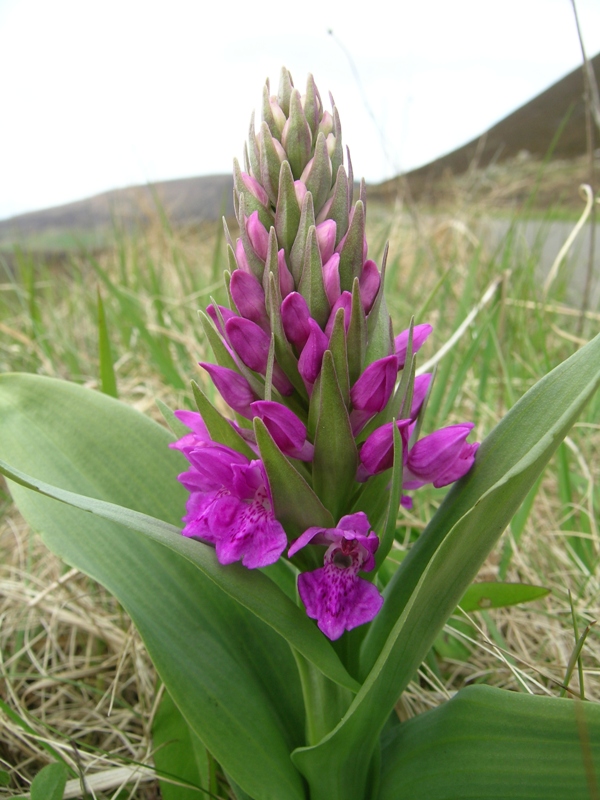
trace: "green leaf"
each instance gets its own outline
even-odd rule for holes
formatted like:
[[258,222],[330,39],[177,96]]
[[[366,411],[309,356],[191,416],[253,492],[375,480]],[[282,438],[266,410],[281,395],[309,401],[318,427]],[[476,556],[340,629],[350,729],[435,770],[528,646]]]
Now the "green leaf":
[[527,584],[495,582],[479,582],[471,585],[464,594],[459,604],[462,609],[467,612],[487,609],[504,607],[538,599],[549,594],[550,589],[544,587]]
[[[118,598],[134,621],[165,685],[192,729],[235,781],[256,800],[304,800],[303,782],[289,760],[289,751],[302,742],[304,715],[296,666],[286,641],[228,595],[186,558],[141,534],[12,484],[13,497],[26,519],[56,554],[101,583]],[[173,437],[162,427],[108,396],[52,379],[29,375],[0,375],[0,454],[21,470],[28,470],[73,492],[108,500],[173,525],[183,513],[186,493],[175,478],[187,462],[167,445]]]
[[[179,528],[163,521],[130,509],[83,495],[66,491],[31,477],[0,460],[0,473],[22,486],[141,533],[187,559],[221,589],[284,637],[287,641],[334,681],[354,691],[358,690],[358,685],[347,673],[330,645],[317,631],[304,612],[287,596],[282,595],[276,583],[263,576],[261,572],[251,571],[238,564],[223,566],[218,563],[213,547],[181,536]],[[289,581],[289,576],[283,578],[279,572],[280,579]]]
[[201,791],[209,786],[208,762],[209,756],[201,741],[190,728],[167,691],[164,692],[153,721],[152,736],[154,752],[153,757],[159,777],[163,776],[190,786],[181,785],[160,779],[161,794],[162,800],[201,800],[206,797],[206,792]]
[[353,291],[354,279],[360,277],[364,262],[365,209],[363,203],[359,200],[355,205],[351,223],[342,249],[339,266],[341,291]]
[[99,358],[101,391],[113,397],[117,398],[117,387],[108,332],[104,307],[99,287],[98,286],[97,297],[98,323],[99,345]]
[[387,256],[389,244],[386,244],[382,259],[380,288],[367,318],[368,342],[364,366],[368,366],[375,361],[388,356],[394,352],[394,341],[391,322],[385,298],[384,288]]
[[155,398],[155,402],[165,422],[171,431],[178,439],[190,433],[190,429],[178,419],[171,408],[159,398]]
[[291,250],[290,259],[290,268],[296,284],[298,286],[302,277],[306,248],[306,244],[310,228],[316,225],[312,193],[307,192],[302,203],[300,220],[297,234]]
[[348,369],[348,363],[346,337],[344,320],[345,313],[343,308],[339,308],[336,313],[329,343],[329,348],[332,353],[336,376],[345,405],[349,408],[350,398],[350,391]]
[[474,686],[463,689],[450,701],[395,728],[384,741],[379,800],[563,800],[588,800],[597,796],[598,778],[600,774],[600,707],[596,704],[516,693],[485,686]]
[[281,165],[279,183],[278,201],[276,205],[275,228],[277,235],[277,240],[289,255],[294,242],[300,221],[301,210],[296,197],[293,175],[288,161],[284,160]]
[[[369,764],[381,730],[397,700],[429,650],[437,634],[452,613],[483,562],[556,448],[600,383],[600,335],[542,379],[511,410],[480,447],[474,467],[448,494],[438,511],[384,591],[385,602],[381,611],[371,624],[361,650],[361,674],[365,676],[362,688],[339,726],[317,746],[296,751],[293,760],[312,786],[317,784],[317,775],[321,776],[318,791],[311,800],[352,800],[363,797],[365,789],[365,764]],[[333,778],[323,779],[323,775],[341,776],[339,783]]]
[[62,800],[68,776],[68,772],[64,764],[59,762],[55,762],[45,766],[34,778],[30,788],[30,794],[31,800]]
[[313,485],[317,494],[336,522],[345,511],[349,497],[354,485],[358,461],[358,454],[347,411],[337,379],[331,351],[327,350],[323,356],[320,389],[320,408],[314,441],[315,448],[313,462]]
[[316,526],[329,528],[334,526],[333,517],[321,502],[310,486],[278,448],[261,420],[257,416],[254,420],[254,428],[259,449],[268,477],[274,504],[275,514],[290,537],[297,537],[309,527]]

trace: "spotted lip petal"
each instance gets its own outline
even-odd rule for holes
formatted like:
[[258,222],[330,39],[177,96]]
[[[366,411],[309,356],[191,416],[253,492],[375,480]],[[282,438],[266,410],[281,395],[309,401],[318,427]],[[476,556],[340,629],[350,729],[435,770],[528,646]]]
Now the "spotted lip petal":
[[302,573],[298,579],[298,590],[309,617],[316,620],[319,628],[331,641],[341,637],[345,631],[350,630],[375,618],[383,603],[383,599],[374,584],[351,574],[350,570],[343,570],[331,563],[314,571]]
[[374,554],[379,544],[379,538],[371,531],[367,516],[362,512],[341,517],[337,527],[329,529],[314,527],[308,529],[293,543],[288,552],[290,557],[309,544],[328,545],[324,558],[324,566],[311,572],[302,573],[298,579],[298,590],[308,615],[316,620],[321,631],[332,640],[338,639],[344,632],[372,620],[379,611],[384,601],[375,585],[357,576],[359,571],[370,571],[374,566]]

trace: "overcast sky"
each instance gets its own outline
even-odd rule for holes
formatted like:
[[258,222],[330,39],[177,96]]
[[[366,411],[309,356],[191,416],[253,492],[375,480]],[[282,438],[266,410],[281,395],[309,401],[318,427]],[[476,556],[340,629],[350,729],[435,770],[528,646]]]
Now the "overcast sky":
[[[331,90],[341,115],[345,142],[351,149],[355,173],[373,182],[427,162],[473,138],[579,65],[581,56],[570,0],[365,0],[354,14],[347,0],[306,0],[294,3],[184,0],[0,0],[0,74],[2,78],[2,115],[0,119],[0,218],[75,200],[116,187],[180,177],[229,172],[234,155],[241,158],[251,110],[259,107],[262,86],[267,75],[276,89],[281,65],[288,66],[302,92],[307,72],[313,72],[324,99]],[[577,5],[589,57],[600,51],[600,0],[579,0]]]

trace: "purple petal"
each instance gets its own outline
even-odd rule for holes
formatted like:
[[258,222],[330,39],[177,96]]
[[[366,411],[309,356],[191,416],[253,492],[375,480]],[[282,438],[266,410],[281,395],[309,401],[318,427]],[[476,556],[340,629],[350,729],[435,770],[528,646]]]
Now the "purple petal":
[[328,219],[316,226],[316,230],[317,240],[322,262],[324,265],[333,256],[334,252],[337,226],[334,220]]
[[294,186],[297,202],[301,209],[303,202],[305,196],[307,192],[307,188],[305,183],[301,180],[297,180],[294,182]]
[[268,249],[269,235],[266,229],[259,219],[258,215],[258,211],[254,211],[246,221],[246,228],[250,241],[255,252],[262,261],[266,260],[267,253]]
[[343,516],[339,521],[336,527],[341,530],[354,533],[366,537],[369,535],[371,528],[367,515],[363,512],[357,512],[352,514]]
[[[393,423],[386,423],[371,433],[364,443],[360,451],[360,457],[362,465],[366,471],[367,476],[377,474],[393,466]],[[401,433],[412,424],[412,420],[399,420],[396,424]]]
[[415,378],[413,391],[413,395],[410,414],[412,419],[416,418],[427,394],[432,377],[432,373],[425,373]]
[[282,526],[275,518],[270,508],[265,494],[258,493],[253,503],[246,504],[229,530],[229,534],[216,543],[217,557],[222,564],[226,564],[241,560],[244,566],[250,569],[264,567],[276,562],[287,545],[287,537]]
[[391,355],[371,363],[364,371],[352,388],[351,393],[352,404],[355,408],[375,414],[381,411],[386,405],[394,389],[398,369],[396,355]]
[[232,409],[248,419],[252,419],[253,415],[250,406],[253,401],[257,399],[252,390],[248,382],[243,376],[231,369],[211,364],[200,362],[200,364],[210,375],[217,389],[225,401]]
[[[206,309],[207,314],[212,321],[219,332],[223,337],[224,331],[219,315],[215,306],[211,304]],[[234,312],[227,308],[222,306],[217,306],[217,307],[224,322],[236,316]]]
[[265,304],[265,293],[259,280],[251,273],[238,269],[233,272],[230,283],[231,296],[236,307],[241,315],[257,324],[265,331],[270,332],[269,320],[266,313]]
[[474,462],[475,455],[479,447],[478,441],[472,444],[465,443],[457,459],[449,466],[447,470],[439,474],[433,484],[435,488],[440,488],[449,484],[463,477],[471,468]]
[[[413,326],[413,355],[419,350],[433,330],[431,325],[426,323]],[[406,360],[409,332],[409,328],[395,337],[395,352],[399,359],[399,368],[403,368]]]
[[186,515],[182,518],[186,524],[182,531],[183,536],[200,538],[207,542],[214,544],[229,533],[231,527],[243,510],[243,503],[236,497],[227,491],[223,489],[208,493],[193,492],[188,499],[186,506]]
[[370,312],[371,308],[379,290],[381,279],[379,271],[375,262],[371,260],[368,260],[364,263],[362,272],[359,278],[359,287],[362,304],[366,315]]
[[185,410],[178,410],[174,412],[176,418],[190,429],[191,433],[185,435],[176,441],[169,444],[170,448],[179,450],[185,454],[191,449],[203,446],[211,442],[211,438],[207,428],[201,416],[198,412],[194,412]]
[[330,337],[333,329],[336,314],[339,308],[344,308],[344,322],[346,335],[350,324],[352,301],[352,296],[350,292],[344,291],[337,299],[333,306],[325,329],[325,333],[328,339]]
[[309,528],[299,537],[293,542],[288,551],[288,557],[291,557],[301,549],[311,543],[312,543],[316,536],[320,538],[314,544],[330,544],[329,540],[324,538],[325,534],[327,533],[327,529],[316,527],[314,526]]
[[339,267],[340,258],[339,254],[334,253],[328,261],[323,265],[323,279],[325,290],[330,306],[335,306],[336,302],[340,296],[341,292],[340,284]]
[[[472,445],[467,445],[468,450],[463,460],[462,455],[467,437],[474,426],[473,423],[463,423],[438,430],[416,442],[408,453],[405,466],[405,488],[410,489],[418,488],[427,483],[432,483],[436,484],[446,476],[454,473],[456,462],[460,462],[461,470],[467,462],[469,469],[474,456]],[[456,479],[452,478],[449,482]]]
[[331,640],[337,640],[344,632],[374,619],[383,604],[383,599],[376,587],[371,583],[353,574],[353,570],[338,568],[335,564],[331,563],[314,571],[301,574],[298,579],[298,590],[309,617],[316,619],[320,630]]
[[248,459],[243,455],[224,445],[214,443],[191,451],[187,455],[191,465],[194,475],[193,479],[190,473],[184,473],[188,481],[193,480],[193,486],[187,485],[180,475],[181,482],[192,491],[209,491],[223,487],[230,491],[234,488],[234,465],[248,465]]
[[307,429],[300,419],[289,409],[281,404],[273,401],[257,401],[252,404],[252,408],[256,415],[261,418],[275,442],[282,452],[291,457],[310,462],[314,453],[314,446],[307,442]]
[[235,254],[236,261],[239,269],[245,271],[243,272],[251,273],[251,269],[245,252],[241,238],[238,238],[236,243]]
[[[236,352],[247,367],[265,376],[267,367],[271,338],[262,328],[250,320],[240,317],[234,317],[226,323],[226,332]],[[293,391],[293,386],[281,368],[275,362],[272,376],[273,384],[283,395],[290,395]]]
[[176,410],[173,415],[183,424],[190,429],[193,433],[198,435],[202,439],[210,440],[210,435],[200,413],[187,410]]
[[233,317],[226,323],[226,332],[234,349],[246,366],[255,371],[263,374],[266,370],[270,345],[270,337],[260,326],[248,319],[241,317]]
[[298,363],[298,370],[305,383],[312,387],[320,372],[323,356],[328,346],[328,338],[315,321],[311,317],[308,321],[310,329],[310,333],[300,356]]
[[242,172],[241,175],[242,180],[246,187],[263,206],[268,207],[269,205],[269,199],[264,189],[258,181],[252,176],[246,173]]
[[310,314],[308,306],[303,296],[297,292],[291,292],[283,301],[281,307],[281,313],[284,330],[287,339],[301,352],[310,334],[310,328],[309,324]]

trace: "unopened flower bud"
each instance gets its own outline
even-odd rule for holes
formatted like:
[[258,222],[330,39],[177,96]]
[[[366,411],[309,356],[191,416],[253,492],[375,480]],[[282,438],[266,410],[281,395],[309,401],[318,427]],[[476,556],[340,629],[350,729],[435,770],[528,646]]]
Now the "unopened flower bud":
[[232,275],[230,283],[230,290],[233,301],[238,311],[241,315],[257,324],[264,330],[270,333],[270,326],[265,307],[265,293],[259,280],[253,274],[240,270],[235,270]]
[[200,366],[204,368],[210,375],[217,389],[227,404],[235,411],[246,418],[251,419],[253,415],[250,405],[256,398],[248,382],[244,377],[234,370],[216,365],[200,362]]
[[300,352],[305,345],[310,333],[310,328],[309,324],[310,314],[306,301],[302,295],[297,292],[291,292],[283,301],[281,308],[282,323],[287,338]]
[[328,337],[311,317],[308,321],[310,332],[299,359],[298,364],[298,371],[307,385],[307,388],[311,388],[319,374],[321,370],[323,355],[328,346]]

